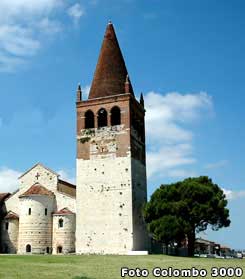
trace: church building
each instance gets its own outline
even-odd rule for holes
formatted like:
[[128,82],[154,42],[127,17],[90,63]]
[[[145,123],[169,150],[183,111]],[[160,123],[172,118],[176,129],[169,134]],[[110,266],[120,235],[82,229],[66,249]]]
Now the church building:
[[0,232],[0,253],[23,254],[29,253],[38,254],[51,253],[55,254],[75,252],[75,234],[76,216],[75,212],[76,204],[76,186],[60,179],[58,174],[39,163],[34,166],[29,170],[19,177],[19,189],[11,194],[0,194],[0,201],[1,211],[0,219],[1,223]]
[[77,148],[76,173],[76,186],[60,179],[58,174],[40,164],[36,165],[19,178],[19,189],[13,194],[0,194],[0,219],[1,223],[0,238],[0,252],[25,254],[26,253],[50,253],[105,254],[126,254],[148,250],[148,236],[142,213],[143,207],[147,200],[145,145],[145,117],[144,100],[141,94],[140,101],[136,99],[127,69],[118,42],[113,25],[111,21],[107,26],[88,98],[83,100],[81,86],[78,87],[76,107],[77,113],[77,132],[76,136]]

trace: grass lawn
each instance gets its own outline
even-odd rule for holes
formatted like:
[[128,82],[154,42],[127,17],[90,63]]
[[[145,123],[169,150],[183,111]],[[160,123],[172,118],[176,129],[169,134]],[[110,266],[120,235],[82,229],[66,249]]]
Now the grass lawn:
[[[30,279],[45,279],[47,278],[54,279],[115,279],[120,278],[121,267],[138,268],[136,267],[149,269],[150,275],[146,278],[158,278],[151,275],[151,271],[154,267],[167,268],[172,267],[174,268],[185,269],[194,267],[198,269],[206,268],[208,272],[208,276],[204,278],[211,278],[210,271],[212,267],[241,267],[244,271],[244,275],[240,278],[245,278],[245,260],[233,259],[230,260],[226,259],[192,258],[188,258],[174,257],[162,255],[136,256],[97,256],[93,255],[89,256],[34,256],[0,255],[0,278],[3,279],[13,278]],[[171,278],[169,277],[157,277],[160,278]],[[178,277],[170,277],[174,279]],[[202,277],[194,277],[198,279]],[[215,277],[219,279],[223,277]],[[232,278],[227,276],[226,278]]]

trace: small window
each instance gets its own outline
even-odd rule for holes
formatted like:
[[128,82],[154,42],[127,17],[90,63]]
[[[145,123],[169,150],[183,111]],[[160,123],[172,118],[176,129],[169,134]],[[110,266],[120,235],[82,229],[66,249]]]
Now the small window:
[[59,228],[63,228],[64,223],[63,220],[64,219],[59,219],[58,226]]
[[28,215],[31,215],[31,208],[29,208],[28,213]]
[[101,108],[98,112],[98,128],[107,126],[107,111],[103,108]]
[[94,128],[94,113],[90,110],[88,110],[85,114],[85,129]]
[[26,252],[29,253],[31,252],[31,245],[29,244],[27,245],[26,246]]
[[111,111],[111,126],[120,125],[121,123],[121,115],[120,108],[116,106],[112,108]]
[[9,227],[9,223],[7,221],[5,224],[5,230],[8,231]]
[[47,212],[48,212],[47,208],[45,208],[45,214],[47,217]]

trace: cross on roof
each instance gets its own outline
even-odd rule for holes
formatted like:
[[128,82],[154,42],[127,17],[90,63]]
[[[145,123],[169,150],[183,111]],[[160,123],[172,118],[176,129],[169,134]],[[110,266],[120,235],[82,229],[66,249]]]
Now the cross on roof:
[[38,180],[38,179],[40,176],[41,175],[37,172],[36,176],[35,176],[37,180]]

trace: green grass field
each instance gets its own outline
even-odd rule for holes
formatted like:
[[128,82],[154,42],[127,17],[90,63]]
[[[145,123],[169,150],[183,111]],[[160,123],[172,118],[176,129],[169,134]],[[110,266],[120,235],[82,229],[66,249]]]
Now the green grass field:
[[[3,279],[13,278],[30,279],[43,279],[45,278],[56,279],[115,279],[120,278],[121,267],[137,268],[146,268],[150,271],[155,267],[166,268],[170,267],[182,269],[185,269],[193,267],[200,269],[205,268],[208,272],[208,276],[204,278],[211,278],[210,271],[212,267],[241,267],[245,271],[245,260],[233,259],[229,260],[223,259],[195,258],[185,258],[160,255],[138,256],[63,256],[29,256],[3,255],[0,258],[0,278]],[[146,278],[158,278],[151,274]],[[245,278],[245,273],[244,275],[239,278]],[[171,278],[169,277],[159,277],[162,278]],[[194,277],[198,279],[202,277]],[[215,277],[219,279],[223,277]]]

